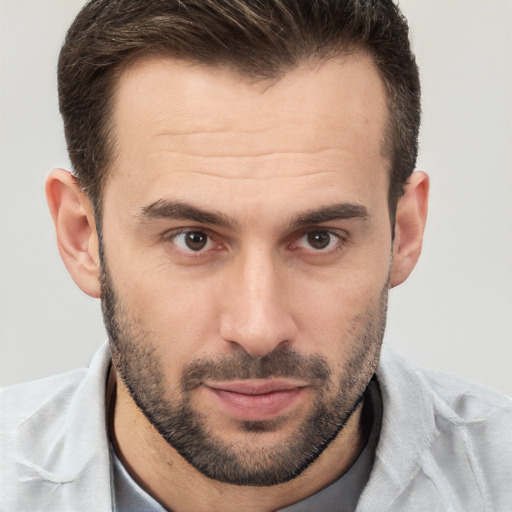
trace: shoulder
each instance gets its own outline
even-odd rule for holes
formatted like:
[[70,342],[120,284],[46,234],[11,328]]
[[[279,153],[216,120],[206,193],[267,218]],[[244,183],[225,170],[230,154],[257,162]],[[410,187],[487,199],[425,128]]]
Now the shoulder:
[[382,429],[377,454],[378,479],[388,478],[388,489],[394,488],[396,503],[403,503],[403,510],[415,509],[407,500],[415,498],[429,505],[424,510],[463,510],[467,511],[494,510],[509,510],[512,503],[510,484],[512,475],[512,399],[506,395],[465,379],[444,373],[420,369],[388,347],[384,347],[377,372],[383,405]]
[[489,420],[493,418],[498,419],[502,414],[512,421],[512,397],[485,386],[457,376],[436,371],[424,370],[423,374],[426,382],[429,386],[433,395],[443,407],[443,412],[450,421],[465,423]]
[[0,429],[6,433],[17,428],[32,416],[49,407],[55,411],[66,407],[75,391],[84,379],[87,373],[87,368],[82,368],[65,373],[3,388],[0,389],[0,414],[2,418]]
[[396,383],[400,386],[407,385],[413,385],[419,389],[423,395],[427,396],[430,402],[435,406],[434,413],[439,414],[456,423],[472,422],[484,419],[488,419],[503,414],[510,417],[512,413],[512,397],[485,386],[451,374],[419,368],[389,347],[384,347],[378,372],[383,378],[386,384]]
[[96,403],[100,404],[104,402],[105,382],[107,370],[110,364],[110,355],[107,344],[103,344],[97,351],[89,367],[73,370],[69,372],[37,380],[0,389],[0,431],[4,437],[31,431],[30,424],[35,422],[40,433],[52,430],[52,424],[59,430],[63,424],[58,420],[66,418],[68,422],[70,412],[77,412],[86,408],[88,403]]
[[[2,456],[0,467],[0,486],[3,490],[2,501],[7,510],[70,510],[79,500],[83,505],[83,510],[103,510],[100,505],[109,502],[110,491],[108,438],[106,425],[105,404],[106,380],[111,357],[105,343],[95,355],[89,368],[75,370],[64,374],[6,388],[0,390],[0,452]],[[92,495],[89,489],[96,489]]]

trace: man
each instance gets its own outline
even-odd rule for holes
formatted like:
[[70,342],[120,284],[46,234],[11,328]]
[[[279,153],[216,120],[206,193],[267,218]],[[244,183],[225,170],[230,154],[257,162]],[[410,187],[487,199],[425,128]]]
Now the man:
[[59,60],[59,97],[74,175],[58,169],[47,178],[47,197],[56,228],[59,251],[76,284],[87,294],[100,298],[110,343],[99,351],[88,369],[5,390],[2,394],[2,506],[6,510],[171,510],[175,511],[372,510],[509,510],[511,400],[455,378],[421,372],[389,350],[381,350],[388,290],[406,280],[419,258],[427,211],[428,177],[414,171],[419,123],[419,80],[403,17],[391,1],[201,0],[96,0],[85,6],[69,31]]

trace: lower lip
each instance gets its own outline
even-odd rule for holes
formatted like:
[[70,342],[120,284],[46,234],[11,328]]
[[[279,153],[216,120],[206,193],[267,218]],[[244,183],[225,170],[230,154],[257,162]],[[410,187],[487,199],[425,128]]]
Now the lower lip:
[[250,421],[266,420],[274,418],[283,413],[294,404],[305,391],[305,388],[296,388],[288,390],[282,390],[261,394],[246,394],[212,388],[207,388],[216,400],[228,411],[239,419]]

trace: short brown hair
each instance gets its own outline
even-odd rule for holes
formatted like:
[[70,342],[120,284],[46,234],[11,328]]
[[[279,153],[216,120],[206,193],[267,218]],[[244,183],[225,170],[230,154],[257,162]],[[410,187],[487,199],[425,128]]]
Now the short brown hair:
[[115,138],[111,124],[111,100],[118,77],[126,65],[149,53],[163,54],[176,58],[209,65],[227,65],[244,75],[255,79],[276,78],[311,57],[326,58],[361,50],[373,58],[387,91],[388,123],[384,144],[385,153],[390,162],[389,208],[393,218],[398,199],[403,192],[403,186],[413,171],[416,163],[420,117],[420,86],[417,66],[410,47],[407,22],[392,0],[90,0],[78,15],[68,32],[60,55],[58,69],[59,99],[69,154],[76,176],[99,213],[102,193],[109,166],[114,156]]

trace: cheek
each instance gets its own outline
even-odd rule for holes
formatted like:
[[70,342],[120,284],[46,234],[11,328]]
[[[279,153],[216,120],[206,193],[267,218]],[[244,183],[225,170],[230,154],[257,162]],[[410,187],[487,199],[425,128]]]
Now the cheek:
[[293,294],[296,298],[295,311],[294,315],[299,326],[301,348],[305,351],[323,352],[327,357],[343,358],[354,351],[361,335],[369,322],[378,321],[378,317],[381,310],[381,298],[383,290],[387,287],[387,272],[369,275],[354,268],[352,272],[345,273],[341,272],[324,281],[321,286],[313,282],[307,285],[304,281],[299,289],[295,290]]
[[140,274],[140,278],[133,278],[124,289],[125,301],[137,322],[152,334],[152,342],[158,345],[158,350],[165,363],[174,367],[185,364],[192,358],[196,357],[210,346],[218,330],[218,321],[219,315],[215,308],[218,303],[214,296],[214,287],[203,280],[184,280],[167,272],[157,272],[153,269]]

